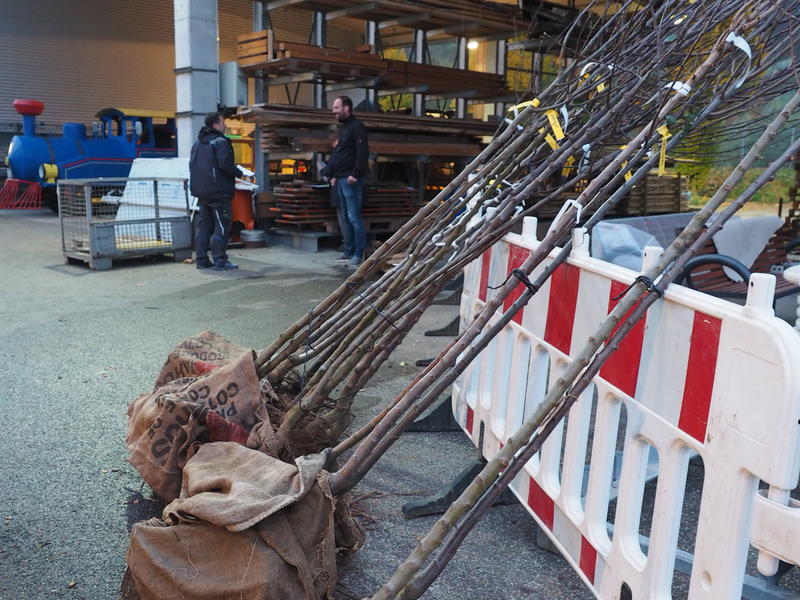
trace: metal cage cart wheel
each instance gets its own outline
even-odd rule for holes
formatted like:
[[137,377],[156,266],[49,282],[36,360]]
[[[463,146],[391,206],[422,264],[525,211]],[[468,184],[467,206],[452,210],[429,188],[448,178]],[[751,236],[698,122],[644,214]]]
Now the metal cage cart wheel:
[[176,262],[191,258],[192,248],[192,230],[189,208],[188,184],[187,179],[155,178],[90,179],[64,180],[58,182],[58,197],[64,262],[79,261],[86,262],[92,270],[110,269],[113,260],[148,255],[172,254]]

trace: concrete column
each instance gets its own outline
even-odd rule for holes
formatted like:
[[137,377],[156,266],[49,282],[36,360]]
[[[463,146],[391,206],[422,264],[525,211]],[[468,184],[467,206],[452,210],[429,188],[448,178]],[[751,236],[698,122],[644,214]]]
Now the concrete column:
[[188,157],[193,143],[203,123],[205,114],[217,110],[219,93],[218,88],[218,47],[217,0],[174,0],[174,15],[175,37],[177,106],[176,117],[178,152],[180,157]]

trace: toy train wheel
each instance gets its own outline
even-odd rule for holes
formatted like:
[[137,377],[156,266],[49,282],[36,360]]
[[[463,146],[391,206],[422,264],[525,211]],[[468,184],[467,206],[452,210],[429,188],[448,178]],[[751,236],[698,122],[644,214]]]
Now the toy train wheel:
[[57,190],[54,188],[42,188],[42,204],[48,207],[52,211],[57,214],[59,213],[58,202]]

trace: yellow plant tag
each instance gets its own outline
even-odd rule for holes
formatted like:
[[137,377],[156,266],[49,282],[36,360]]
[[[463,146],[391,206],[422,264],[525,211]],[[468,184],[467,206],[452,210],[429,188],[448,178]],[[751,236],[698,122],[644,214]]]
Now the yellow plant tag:
[[598,84],[597,88],[596,88],[598,93],[602,93],[605,89],[606,88],[605,84],[601,82],[602,83]]
[[661,144],[659,162],[658,176],[660,177],[665,174],[666,154],[667,140],[673,134],[669,133],[667,125],[663,125],[657,129],[657,132],[662,135]]
[[545,139],[552,149],[554,150],[558,149],[558,146],[556,141],[551,134],[548,133],[545,137]]
[[528,106],[532,106],[535,108],[539,107],[540,102],[538,98],[518,104],[511,107],[507,109],[507,112],[514,112],[512,111],[523,109]]
[[545,113],[548,118],[549,122],[557,140],[563,139],[565,137],[558,120],[558,116],[555,110],[550,109]]
[[[625,174],[624,177],[627,182],[630,178],[631,178],[632,174],[629,169]],[[627,164],[627,161],[623,161],[621,165],[621,170],[624,170]],[[620,150],[624,150],[627,146],[628,145],[624,145],[620,147]]]
[[566,160],[564,168],[562,170],[562,175],[565,177],[569,176],[569,173],[573,164],[575,160],[573,156],[571,156]]

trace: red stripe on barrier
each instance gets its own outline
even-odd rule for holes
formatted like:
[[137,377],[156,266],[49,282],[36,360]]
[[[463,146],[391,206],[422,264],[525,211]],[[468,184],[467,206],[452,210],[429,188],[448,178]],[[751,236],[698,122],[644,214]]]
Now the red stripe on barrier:
[[479,299],[485,302],[487,299],[487,286],[488,288],[490,270],[491,256],[492,250],[490,246],[482,255],[481,262],[481,269],[480,282],[478,290]]
[[528,502],[529,507],[533,510],[536,515],[541,519],[548,529],[553,530],[554,514],[555,507],[554,502],[536,482],[531,476],[529,485]]
[[466,428],[470,435],[472,435],[472,431],[474,422],[474,413],[473,409],[467,406],[467,411]]
[[547,317],[544,336],[545,341],[566,354],[570,352],[572,333],[574,324],[580,275],[580,269],[571,265],[564,263],[556,269],[551,278]]
[[[509,245],[510,250],[508,263],[507,278],[513,270],[519,268],[530,255],[530,250],[514,245]],[[507,311],[510,306],[521,296],[525,288],[521,281],[517,281],[517,286],[504,300],[503,310]],[[521,326],[524,308],[517,312],[513,319],[516,322]]]
[[[600,370],[600,376],[605,380],[633,398],[635,394],[643,345],[645,325],[645,320],[641,319],[633,328],[620,344],[619,349],[613,353]],[[619,301],[613,299],[627,291],[628,286],[616,281],[612,281],[608,307],[609,314]],[[623,319],[614,331],[615,332],[624,321]],[[630,314],[631,310],[625,317]]]
[[581,546],[579,566],[581,570],[590,582],[594,585],[597,551],[584,536],[581,536]]
[[718,353],[721,325],[721,320],[703,313],[696,311],[694,317],[689,355],[681,411],[678,425],[680,429],[700,442],[704,443],[710,407]]

